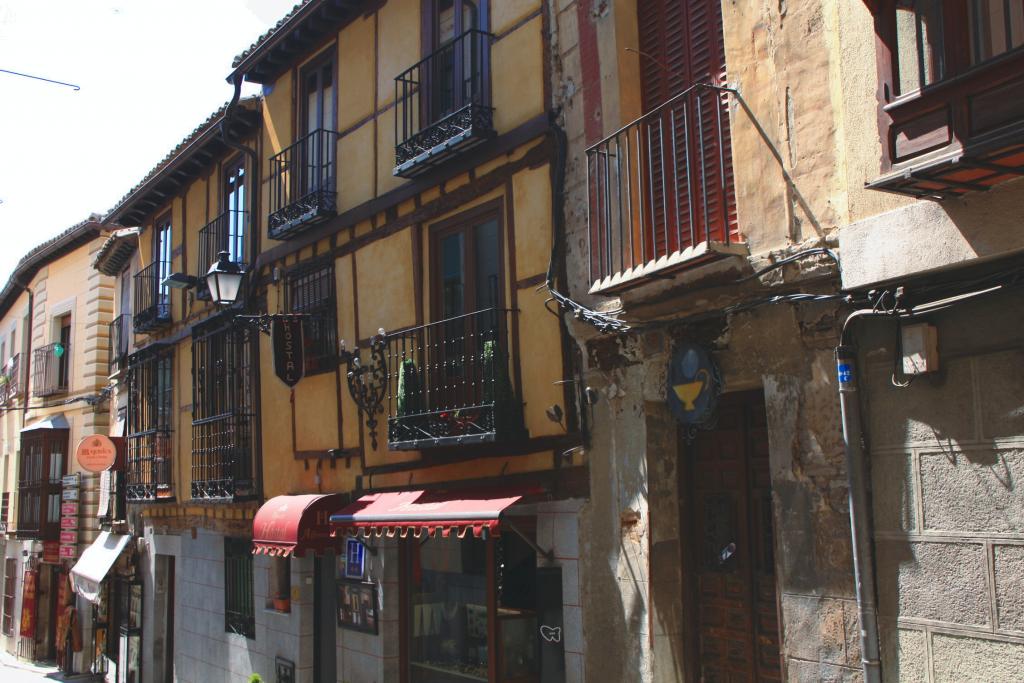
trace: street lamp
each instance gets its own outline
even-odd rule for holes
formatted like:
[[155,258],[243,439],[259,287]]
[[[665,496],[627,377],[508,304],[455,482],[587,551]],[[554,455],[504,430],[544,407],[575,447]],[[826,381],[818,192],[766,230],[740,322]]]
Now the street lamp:
[[228,251],[221,251],[218,255],[218,260],[212,264],[207,273],[207,285],[211,295],[211,299],[216,305],[226,307],[235,304],[239,294],[245,273],[239,265],[231,261]]

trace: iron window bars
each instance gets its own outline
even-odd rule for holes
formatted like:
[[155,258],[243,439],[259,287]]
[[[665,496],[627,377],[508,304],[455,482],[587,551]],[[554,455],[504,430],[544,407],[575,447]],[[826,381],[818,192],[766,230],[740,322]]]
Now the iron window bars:
[[726,103],[728,90],[700,82],[587,149],[589,228],[589,260],[591,291],[606,289],[640,271],[661,267],[670,257],[712,242],[727,244],[736,236],[735,196],[731,176]]
[[66,471],[66,462],[69,434],[68,429],[37,429],[22,434],[18,490],[18,537],[42,540],[58,540],[59,533],[62,478]]
[[139,271],[134,277],[133,300],[133,308],[135,312],[133,320],[134,331],[138,333],[149,332],[171,322],[170,301],[170,289],[161,283],[162,278],[170,272],[170,261],[155,261],[148,266]]
[[201,281],[197,289],[197,298],[207,301],[210,297],[209,290],[205,284],[205,279],[210,266],[218,260],[218,254],[223,251],[228,253],[230,261],[246,269],[247,265],[247,255],[246,242],[248,231],[248,213],[240,210],[227,210],[215,218],[199,231],[199,247],[196,277]]
[[173,348],[162,344],[150,347],[133,355],[128,365],[128,387],[129,393],[128,418],[127,457],[125,480],[126,498],[130,503],[172,498],[173,493],[171,436],[173,421]]
[[231,318],[222,316],[210,324],[194,328],[192,345],[193,379],[192,468],[192,499],[230,499],[254,496],[256,492],[254,473],[254,445],[256,380],[254,375],[257,364],[257,332],[249,327],[233,324]]
[[293,237],[307,227],[335,214],[336,210],[336,151],[338,132],[324,129],[316,129],[270,159],[268,236],[272,239],[284,240]]
[[512,439],[524,435],[522,407],[510,377],[509,330],[514,311],[490,308],[386,335],[388,435],[389,450],[401,450]]
[[475,29],[469,29],[395,78],[396,115],[395,120],[396,162],[394,175],[409,178],[414,177],[494,135],[490,74],[490,45],[494,35]]
[[251,541],[247,539],[224,537],[225,596],[225,631],[251,638],[255,638],[255,614],[253,590],[253,558]]
[[113,319],[109,324],[109,347],[108,375],[113,376],[127,368],[131,336],[131,314],[122,314]]
[[288,273],[286,284],[286,299],[290,314],[304,314],[303,323],[305,376],[335,369],[338,364],[335,278],[333,261],[317,261],[300,267]]
[[4,365],[0,372],[0,405],[11,405],[17,397],[21,396],[21,375],[20,354],[14,354]]
[[34,397],[47,397],[67,392],[69,384],[70,355],[70,345],[55,342],[33,350],[32,360],[33,392]]

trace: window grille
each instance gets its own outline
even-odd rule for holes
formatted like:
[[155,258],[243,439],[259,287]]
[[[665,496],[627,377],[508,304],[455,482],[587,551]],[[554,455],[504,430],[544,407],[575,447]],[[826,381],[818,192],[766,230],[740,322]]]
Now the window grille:
[[225,630],[251,638],[255,635],[255,618],[253,588],[253,557],[251,551],[251,543],[248,539],[232,538],[225,538]]
[[321,262],[304,266],[290,273],[287,282],[287,300],[290,313],[303,313],[310,316],[303,321],[305,375],[311,375],[335,369],[337,362],[336,294],[333,262]]
[[172,497],[173,491],[171,436],[173,419],[173,347],[161,346],[148,348],[132,356],[129,365],[128,455],[126,471],[126,493],[128,500],[138,501]]
[[255,332],[223,319],[193,331],[192,497],[197,499],[245,497],[255,494],[254,473],[254,400],[257,390],[255,378],[257,351]]

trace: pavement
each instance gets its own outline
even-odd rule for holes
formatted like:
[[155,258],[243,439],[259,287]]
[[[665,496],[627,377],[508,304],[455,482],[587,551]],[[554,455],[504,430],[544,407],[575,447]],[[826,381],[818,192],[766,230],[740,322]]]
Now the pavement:
[[6,652],[0,652],[0,680],[4,683],[34,683],[60,681],[82,683],[100,680],[99,678],[90,674],[66,676],[55,667],[47,664],[29,662],[17,659]]

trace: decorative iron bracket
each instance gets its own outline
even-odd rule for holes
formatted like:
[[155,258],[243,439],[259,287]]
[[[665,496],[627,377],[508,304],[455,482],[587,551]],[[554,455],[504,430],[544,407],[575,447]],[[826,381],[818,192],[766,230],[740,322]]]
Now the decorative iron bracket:
[[358,349],[351,351],[346,350],[344,340],[340,345],[339,358],[348,366],[347,379],[349,391],[359,410],[366,415],[366,425],[370,431],[372,448],[377,450],[377,414],[383,412],[383,399],[387,384],[387,364],[384,351],[386,344],[384,329],[379,329],[377,335],[370,340],[370,364],[362,365]]

